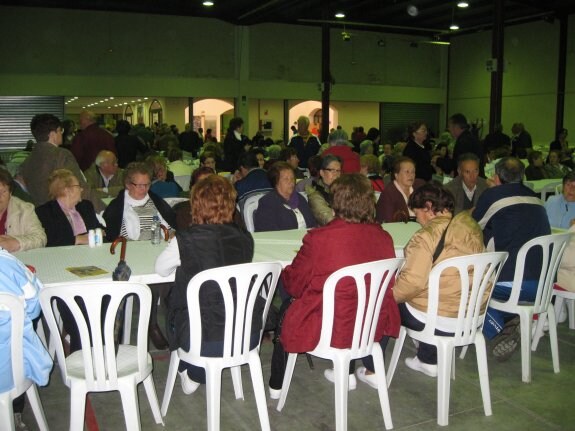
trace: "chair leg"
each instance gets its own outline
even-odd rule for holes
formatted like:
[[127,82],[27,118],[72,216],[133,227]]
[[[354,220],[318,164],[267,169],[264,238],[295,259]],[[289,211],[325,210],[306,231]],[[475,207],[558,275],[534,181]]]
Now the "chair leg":
[[575,330],[575,299],[567,299],[566,302],[568,311],[568,315],[569,329]]
[[558,345],[557,328],[557,324],[553,310],[553,305],[549,303],[547,315],[549,320],[549,334],[550,338],[552,359],[553,365],[554,373],[559,373],[560,371],[559,356]]
[[270,431],[270,425],[267,406],[261,363],[259,355],[255,351],[251,351],[249,358],[250,373],[259,417],[262,431]]
[[465,358],[468,348],[467,344],[466,346],[463,346],[461,351],[460,354],[459,358],[462,360]]
[[162,403],[161,410],[161,414],[164,418],[166,416],[169,405],[171,398],[177,374],[179,363],[180,360],[178,356],[177,351],[173,351],[171,354],[168,374]]
[[394,347],[390,361],[387,373],[387,387],[389,387],[393,378],[406,336],[406,329],[401,325],[398,338],[395,340]]
[[554,294],[553,297],[555,298],[554,305],[554,310],[557,323],[558,322],[563,307],[565,303],[565,299],[561,296]]
[[336,427],[336,431],[347,431],[347,410],[349,379],[349,365],[350,361],[349,357],[345,357],[337,355],[333,361],[334,366],[335,392],[335,405]]
[[387,381],[385,373],[385,366],[383,354],[379,343],[373,343],[372,354],[374,363],[375,373],[378,385],[378,393],[384,421],[385,427],[388,430],[393,428],[392,420],[389,402],[389,398],[387,388]]
[[70,414],[70,431],[83,431],[84,429],[85,410],[86,402],[86,395],[87,395],[85,386],[78,384],[72,384],[70,390],[71,397]]
[[137,390],[137,384],[134,379],[118,379],[118,388],[120,393],[124,412],[126,427],[127,430],[141,430],[141,427],[139,411],[139,406]]
[[236,399],[244,399],[243,387],[242,383],[241,370],[241,366],[237,366],[235,367],[231,367],[230,370]]
[[437,423],[441,426],[448,426],[449,410],[451,374],[453,354],[453,345],[448,342],[439,342],[437,346],[437,365],[438,369],[437,382]]
[[292,377],[297,357],[297,353],[290,353],[288,356],[281,392],[280,398],[277,405],[276,409],[281,412],[285,404],[285,403],[291,382]]
[[222,369],[217,366],[210,366],[209,361],[205,369],[206,373],[206,388],[207,410],[207,421],[208,425],[207,427],[208,431],[220,431],[220,414],[221,380]]
[[526,383],[531,382],[531,347],[532,325],[533,314],[528,310],[521,310],[520,315],[521,344],[522,381]]
[[39,396],[36,385],[32,384],[26,392],[27,397],[33,412],[40,431],[48,431],[49,429]]
[[144,380],[143,382],[146,393],[156,424],[164,425],[156,392],[153,377],[151,372]]
[[7,429],[5,430],[13,431],[15,430],[14,417],[12,400],[9,395],[9,392],[5,392],[0,395],[0,424],[4,424],[3,426]]
[[475,344],[477,363],[482,397],[483,401],[484,411],[486,416],[491,416],[492,412],[490,392],[490,385],[489,381],[488,368],[485,338],[482,333],[478,330],[475,337]]

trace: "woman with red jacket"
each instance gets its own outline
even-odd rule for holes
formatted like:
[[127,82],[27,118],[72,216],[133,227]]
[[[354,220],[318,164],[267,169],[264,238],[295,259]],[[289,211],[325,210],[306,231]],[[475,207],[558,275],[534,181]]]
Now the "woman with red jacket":
[[[281,334],[275,344],[271,370],[270,387],[270,398],[279,398],[285,369],[284,352],[297,353],[313,350],[319,341],[321,329],[323,288],[326,280],[333,272],[347,266],[396,257],[392,237],[373,219],[375,214],[373,191],[370,181],[362,174],[348,174],[340,177],[332,184],[334,219],[325,226],[310,230],[303,239],[303,244],[293,262],[283,271],[281,280],[286,293],[290,296],[283,308],[289,303],[283,319]],[[338,285],[335,295],[335,320],[333,328],[332,346],[338,348],[349,348],[352,340],[357,299],[355,287],[348,278]],[[392,290],[388,289],[385,295],[376,332],[376,340],[382,340],[383,349],[389,336],[397,337],[400,325],[399,310],[393,298]],[[372,358],[364,358],[364,365],[373,372]],[[355,375],[350,374],[350,388],[354,389],[356,385]],[[326,370],[325,377],[333,382],[333,370]],[[361,373],[366,374],[362,366]]]

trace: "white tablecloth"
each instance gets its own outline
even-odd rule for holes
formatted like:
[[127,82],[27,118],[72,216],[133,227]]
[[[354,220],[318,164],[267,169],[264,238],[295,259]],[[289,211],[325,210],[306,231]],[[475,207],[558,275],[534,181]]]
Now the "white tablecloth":
[[[106,279],[111,280],[113,271],[116,267],[119,260],[121,245],[117,246],[115,255],[109,254],[110,244],[104,244],[103,246],[91,248],[87,246],[73,246],[42,248],[16,253],[15,256],[23,262],[34,267],[39,278],[45,285],[49,285],[62,282],[98,279]],[[290,230],[286,231],[253,233],[255,248],[253,261],[257,262],[272,261],[292,261],[301,246],[306,230]],[[166,241],[156,246],[147,241],[129,241],[127,244],[126,261],[132,272],[131,280],[150,284],[174,281],[174,273],[167,277],[162,277],[155,273],[154,266],[156,258],[166,246]],[[387,223],[382,226],[390,233],[394,240],[394,244],[397,256],[403,256],[403,249],[415,231],[419,229],[419,223]],[[82,267],[84,266],[96,266],[106,271],[103,275],[81,278],[66,270],[69,267]]]

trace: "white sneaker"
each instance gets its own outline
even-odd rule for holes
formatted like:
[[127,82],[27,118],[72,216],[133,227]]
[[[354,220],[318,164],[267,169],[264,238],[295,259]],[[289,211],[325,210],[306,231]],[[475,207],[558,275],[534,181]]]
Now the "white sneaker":
[[428,364],[421,362],[416,356],[412,358],[405,358],[405,364],[411,369],[420,372],[428,376],[433,377],[437,377],[437,365]]
[[355,373],[357,378],[358,379],[363,382],[375,389],[378,389],[377,379],[375,374],[366,374],[367,369],[366,368],[362,366],[357,369]]
[[278,400],[280,397],[281,393],[281,389],[274,389],[270,387],[269,388],[269,395],[270,399],[274,400]]
[[197,390],[200,385],[200,383],[198,383],[192,380],[188,375],[187,371],[182,371],[184,372],[178,372],[180,379],[181,383],[182,391],[187,395],[191,394]]
[[[349,374],[348,387],[348,391],[355,390],[357,387],[357,382],[356,378],[354,374]],[[333,369],[326,369],[324,372],[324,377],[333,384],[335,382],[334,373]]]

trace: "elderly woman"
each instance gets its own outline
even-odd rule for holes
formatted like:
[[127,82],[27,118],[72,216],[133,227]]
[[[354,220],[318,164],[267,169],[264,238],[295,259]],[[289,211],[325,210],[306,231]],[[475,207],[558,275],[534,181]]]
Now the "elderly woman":
[[152,183],[149,191],[151,191],[162,198],[178,197],[182,191],[182,188],[175,182],[173,172],[168,171],[167,162],[164,157],[157,155],[147,157],[146,161],[149,165],[152,172]]
[[34,211],[34,205],[20,199],[13,195],[16,185],[11,175],[7,170],[0,168],[0,247],[11,253],[37,248],[44,247],[46,243],[46,235]]
[[415,178],[416,172],[415,163],[410,159],[406,157],[397,157],[394,162],[394,166],[393,170],[394,178],[393,182],[388,185],[381,194],[377,204],[377,219],[378,223],[387,222],[407,221],[410,218],[415,216],[415,213],[408,208],[407,202],[412,193],[425,183],[421,180]]
[[308,196],[310,208],[318,225],[324,225],[331,221],[334,217],[333,211],[331,207],[331,201],[330,186],[341,175],[342,163],[339,157],[332,155],[327,155],[322,158],[318,179],[313,181],[311,185],[306,187],[305,191]]
[[[399,306],[402,324],[408,328],[420,331],[425,325],[428,302],[428,280],[430,271],[436,264],[449,258],[484,252],[482,229],[466,210],[454,217],[454,198],[450,192],[435,184],[426,184],[413,193],[409,199],[409,207],[415,212],[417,221],[422,227],[411,239],[405,249],[406,262],[395,283],[393,290],[394,297]],[[440,280],[437,335],[453,335],[453,321],[457,316],[460,300],[461,290],[458,272],[452,268],[443,273]],[[432,377],[437,376],[437,352],[435,346],[420,342],[416,357],[406,359],[406,365],[410,368]]]
[[153,217],[158,214],[162,223],[168,227],[175,227],[175,216],[170,206],[160,197],[150,190],[152,179],[152,175],[147,164],[134,162],[126,167],[124,174],[124,182],[125,190],[121,191],[115,199],[110,202],[103,215],[107,227],[106,232],[106,239],[111,242],[119,236],[123,236],[131,240],[149,240],[151,236],[151,227]]
[[366,176],[370,181],[374,190],[374,191],[381,192],[383,191],[385,187],[383,178],[381,176],[381,164],[377,156],[371,154],[367,154],[360,157],[360,167],[361,165],[360,173]]
[[[147,164],[136,162],[128,164],[124,172],[124,180],[125,190],[120,192],[116,198],[109,204],[103,215],[106,225],[106,240],[111,242],[119,236],[125,237],[131,240],[150,240],[152,223],[154,216],[158,215],[162,224],[168,228],[174,227],[176,223],[175,214],[170,206],[160,197],[150,190],[152,175]],[[167,348],[167,342],[160,329],[157,322],[157,306],[159,293],[156,287],[152,292],[152,309],[150,321],[149,335],[154,345],[159,349]]]
[[[166,276],[176,271],[176,281],[168,297],[168,337],[171,351],[178,348],[189,349],[190,338],[189,319],[186,294],[189,280],[201,271],[217,267],[251,262],[254,250],[254,243],[250,234],[233,223],[233,216],[235,208],[236,192],[230,182],[218,175],[210,175],[197,183],[192,189],[190,198],[193,224],[186,229],[178,230],[166,249],[157,257],[155,269],[158,274]],[[222,354],[223,327],[222,316],[223,302],[219,292],[200,290],[200,306],[207,311],[202,316],[206,344],[201,348],[208,355],[218,356]],[[185,394],[190,394],[198,388],[200,383],[205,383],[205,373],[203,369],[181,361],[179,369],[182,387]]]
[[36,208],[36,213],[43,226],[47,236],[47,247],[88,244],[88,233],[89,229],[104,228],[97,219],[93,204],[87,200],[81,200],[82,189],[76,176],[70,171],[66,169],[57,169],[48,178],[49,196],[53,199]]
[[279,161],[274,164],[268,172],[268,178],[274,190],[268,193],[259,200],[258,207],[254,214],[254,223],[255,231],[273,231],[295,229],[303,229],[315,227],[316,223],[310,208],[305,198],[295,191],[295,183],[294,168],[286,162]]
[[[315,348],[320,338],[323,289],[326,279],[334,272],[346,266],[395,257],[393,239],[374,220],[374,200],[372,187],[368,179],[360,174],[348,174],[340,177],[332,184],[334,220],[325,226],[311,230],[305,235],[302,246],[291,265],[286,267],[281,278],[285,290],[292,298],[283,303],[282,310],[289,304],[283,320],[279,342],[275,342],[270,383],[270,397],[278,399],[285,369],[284,352],[306,352]],[[335,318],[333,330],[332,346],[339,348],[349,348],[352,338],[356,301],[356,291],[352,281],[348,279],[341,282],[335,294]],[[383,302],[375,338],[387,342],[385,336],[397,337],[400,325],[398,308],[392,297],[392,290],[388,288]],[[333,382],[333,370],[326,370],[325,377]],[[350,388],[354,389],[356,385],[355,377],[350,374]],[[367,359],[364,364],[373,372],[373,364]],[[366,371],[358,368],[358,378],[362,379]]]

